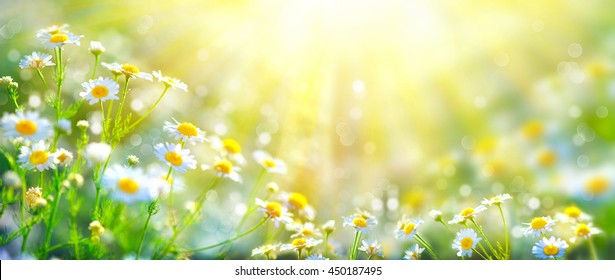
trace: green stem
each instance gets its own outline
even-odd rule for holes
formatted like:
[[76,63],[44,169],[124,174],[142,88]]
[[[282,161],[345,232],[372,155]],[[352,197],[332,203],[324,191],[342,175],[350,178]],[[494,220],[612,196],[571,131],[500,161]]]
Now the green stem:
[[102,100],[100,100],[99,103],[100,103],[100,107],[102,116],[102,122],[103,128],[102,132],[101,137],[102,142],[105,142],[106,134],[107,133],[107,129],[104,127],[106,123],[105,116],[104,106]]
[[57,93],[55,101],[56,121],[60,119],[61,105],[60,99],[61,97],[61,91],[64,78],[64,68],[62,54],[62,47],[56,47],[57,56],[56,57],[56,71]]
[[415,239],[425,247],[430,255],[437,260],[440,260],[440,258],[430,245],[417,233],[415,233]]
[[590,236],[588,239],[588,244],[590,252],[591,255],[593,260],[598,260],[598,256],[596,250],[593,240]]
[[326,258],[330,257],[328,255],[328,245],[329,233],[325,233],[324,247],[325,257]]
[[157,202],[157,200],[153,201],[148,208],[148,214],[143,230],[141,235],[139,244],[136,255],[136,260],[138,260],[139,259],[141,250],[146,233],[150,220],[153,214],[154,214],[153,211],[150,211],[153,205],[154,207]]
[[152,107],[150,107],[148,111],[136,121],[128,127],[128,131],[132,130],[135,127],[152,113],[157,106],[161,101],[164,96],[170,87],[166,86],[162,93],[156,101]]
[[44,86],[46,91],[46,95],[49,95],[49,89],[45,79],[40,69],[36,69],[36,71],[42,82]]
[[455,233],[451,231],[449,227],[448,226],[444,221],[440,220],[440,223],[445,227],[447,231],[453,235],[455,235]]
[[206,250],[217,247],[232,242],[249,234],[253,232],[265,223],[268,219],[267,217],[260,222],[245,232],[236,235],[224,241],[211,245],[203,247],[181,251],[184,252],[196,252]]
[[93,71],[91,77],[92,81],[94,79],[96,72],[99,62],[99,57],[100,57],[99,55],[95,55],[95,63],[93,69]]
[[501,258],[498,253],[494,248],[484,233],[480,227],[475,221],[473,218],[469,220],[474,224],[474,225],[479,233],[484,239],[484,240],[494,257],[498,259],[502,259]]
[[60,186],[59,189],[57,193],[57,197],[54,199],[51,212],[50,214],[48,223],[46,229],[45,238],[45,242],[42,251],[42,258],[45,259],[47,258],[48,248],[50,244],[52,233],[51,235],[54,225],[55,227],[54,222],[59,203],[60,200],[62,195],[62,189]]
[[353,245],[351,248],[349,255],[349,259],[352,260],[356,260],[358,249],[358,244],[359,244],[362,232],[360,230],[356,230],[354,239],[353,244]]
[[119,123],[119,122],[123,108],[125,101],[127,93],[130,77],[129,75],[126,75],[124,88],[122,93],[122,97],[121,97],[118,109],[116,113],[115,120],[116,124]]
[[501,215],[504,227],[505,233],[505,253],[506,259],[509,259],[510,258],[509,239],[509,234],[507,225],[503,211],[500,204],[497,204],[497,206]]
[[302,251],[303,250],[299,249],[297,251],[297,260],[301,260],[301,255]]

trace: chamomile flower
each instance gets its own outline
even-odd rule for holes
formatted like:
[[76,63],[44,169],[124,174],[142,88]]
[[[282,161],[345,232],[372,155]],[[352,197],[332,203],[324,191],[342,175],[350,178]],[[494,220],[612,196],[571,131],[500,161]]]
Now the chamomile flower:
[[302,225],[299,225],[293,228],[293,232],[294,230],[295,232],[291,237],[291,238],[302,237],[320,237],[322,236],[319,229],[315,227],[313,223],[307,222]]
[[13,81],[12,77],[8,76],[2,76],[0,79],[0,85],[7,86],[11,83],[13,82]]
[[397,226],[397,230],[395,232],[395,237],[400,240],[411,240],[414,236],[416,233],[417,228],[423,223],[423,221],[419,219],[415,219],[409,220],[404,217],[398,222]]
[[41,44],[44,44],[45,49],[53,49],[57,47],[61,48],[67,44],[72,44],[77,46],[81,45],[80,44],[79,40],[85,36],[81,35],[76,35],[70,32],[58,32],[54,34],[48,33],[41,33],[38,37]]
[[434,209],[429,212],[429,216],[435,221],[437,222],[441,222],[442,220],[442,212]]
[[139,78],[151,81],[153,80],[151,74],[143,72],[140,71],[139,68],[134,65],[130,64],[122,64],[121,67],[121,73],[125,75],[126,77],[131,78]]
[[116,164],[107,169],[103,175],[102,184],[110,193],[110,198],[114,200],[129,204],[137,202],[148,201],[153,201],[155,198],[150,190],[151,182],[145,175],[141,168],[126,168]]
[[305,258],[305,260],[329,260],[329,258],[326,258],[322,256],[322,254],[313,254]]
[[419,260],[420,258],[421,253],[426,249],[424,248],[420,248],[418,244],[413,245],[410,249],[405,251],[405,255],[403,258],[407,260]]
[[88,51],[94,55],[97,56],[101,55],[102,53],[106,51],[105,47],[103,46],[101,42],[97,41],[91,41],[90,44]]
[[574,205],[572,205],[565,208],[564,209],[563,213],[558,213],[556,214],[556,218],[558,221],[571,223],[582,222],[587,222],[592,220],[591,216],[585,213],[578,207]]
[[70,134],[72,133],[72,125],[71,121],[65,118],[63,118],[57,121],[56,127],[62,132],[69,135]]
[[53,131],[51,123],[47,120],[39,117],[39,113],[35,111],[29,111],[25,112],[21,111],[17,111],[13,114],[5,113],[0,121],[4,132],[4,136],[15,139],[16,138],[22,138],[26,140],[36,141],[45,139],[51,135]]
[[154,77],[158,79],[158,81],[163,83],[167,88],[169,87],[175,89],[179,89],[183,91],[188,92],[188,88],[187,85],[178,79],[174,78],[167,77],[162,75],[160,70],[152,72],[153,76]]
[[229,138],[221,139],[217,136],[210,137],[211,146],[225,156],[231,159],[240,165],[244,165],[246,163],[246,159],[244,157],[241,152],[241,145],[235,139]]
[[468,208],[463,209],[460,213],[455,215],[453,219],[448,222],[450,224],[454,224],[463,223],[468,220],[475,219],[476,215],[486,210],[486,206],[480,205],[475,208],[468,207]]
[[461,257],[466,256],[471,257],[472,251],[481,240],[473,229],[468,228],[464,228],[458,232],[455,240],[452,246],[454,250],[458,251],[457,256]]
[[309,220],[313,220],[316,214],[314,208],[309,204],[305,195],[295,192],[290,193],[281,193],[279,196],[281,200],[286,202],[286,206],[292,211],[304,217]]
[[41,29],[36,33],[36,37],[40,37],[44,35],[44,34],[48,34],[53,35],[59,33],[69,33],[68,28],[71,26],[67,24],[63,24],[61,25],[54,25]]
[[110,71],[114,76],[118,76],[122,74],[123,74],[122,64],[120,64],[116,62],[108,63],[102,62],[101,65]]
[[266,152],[261,150],[258,150],[253,153],[254,158],[258,164],[264,168],[270,173],[275,173],[284,174],[287,172],[286,165],[282,160],[274,158]]
[[204,134],[202,130],[191,123],[185,122],[180,123],[174,119],[173,120],[176,124],[166,121],[162,130],[166,131],[172,138],[173,136],[175,140],[179,140],[188,143],[195,144],[197,141],[202,143],[206,141]]
[[379,256],[381,257],[383,256],[382,245],[376,240],[362,240],[362,246],[358,248],[358,250],[363,251],[368,255],[371,257],[375,256]]
[[54,154],[54,155],[57,160],[57,164],[66,166],[70,164],[72,162],[73,158],[73,154],[65,149],[61,148],[59,148]]
[[112,148],[108,144],[93,142],[95,143],[90,143],[85,146],[84,156],[89,163],[93,165],[102,163],[106,162],[106,161],[110,154]]
[[550,239],[544,238],[536,243],[532,248],[532,252],[537,258],[544,259],[549,259],[560,258],[564,256],[566,248],[568,248],[568,244],[563,240],[552,236]]
[[268,219],[272,219],[274,222],[276,227],[278,227],[280,222],[285,224],[289,224],[293,222],[291,213],[287,212],[286,208],[276,202],[272,202],[264,201],[256,197],[256,205],[259,206],[259,211],[263,212]]
[[323,224],[322,229],[326,234],[331,234],[335,229],[335,220],[329,220]]
[[55,169],[58,160],[55,155],[49,151],[49,144],[47,144],[41,140],[30,147],[26,146],[22,146],[20,149],[20,153],[18,157],[18,162],[21,163],[21,167],[28,170],[35,169],[38,171],[43,171],[49,169]]
[[592,223],[587,224],[583,223],[580,223],[575,226],[571,227],[574,231],[576,237],[588,239],[591,235],[598,234],[601,232],[598,228],[593,227]]
[[372,216],[359,213],[358,214],[354,214],[347,217],[343,217],[344,221],[343,226],[347,226],[354,227],[357,231],[361,231],[364,234],[375,227],[377,224],[377,220]]
[[305,238],[301,237],[299,238],[293,239],[291,243],[281,245],[280,250],[283,251],[291,251],[289,250],[297,251],[301,251],[304,249],[310,249],[316,246],[321,243],[322,243],[322,240],[317,240],[313,238]]
[[275,256],[275,252],[278,250],[281,245],[282,244],[268,244],[256,248],[252,250],[252,256],[258,255],[262,255],[266,257],[268,259],[272,259],[272,256]]
[[20,60],[19,67],[22,69],[27,69],[40,70],[48,66],[54,66],[55,64],[51,62],[52,56],[48,54],[39,52],[34,52],[30,55],[26,55],[23,59]]
[[181,148],[183,147],[179,144],[173,144],[168,142],[166,143],[160,143],[155,145],[154,148],[157,157],[166,164],[174,170],[178,172],[183,173],[190,169],[196,169],[196,161],[193,155],[190,154],[190,150]]
[[119,84],[111,79],[107,78],[99,77],[97,79],[82,83],[82,86],[84,91],[79,93],[80,96],[88,101],[90,105],[94,104],[100,101],[104,102],[108,100],[119,100],[119,96],[116,95],[119,91]]
[[483,198],[482,204],[485,205],[491,206],[494,205],[500,205],[503,201],[508,200],[513,198],[508,194],[506,193],[503,194],[500,194],[493,197],[489,199],[485,198]]
[[240,171],[240,167],[234,166],[232,162],[226,159],[216,158],[212,166],[204,164],[200,165],[202,170],[213,169],[218,177],[224,178],[228,178],[236,182],[241,183],[242,179],[238,171]]
[[38,187],[34,187],[32,188],[28,188],[25,195],[25,203],[28,207],[32,207],[36,202],[37,200],[42,199],[42,188]]
[[534,238],[538,237],[552,230],[552,228],[555,224],[556,220],[554,220],[548,216],[544,216],[540,217],[534,217],[530,223],[523,223],[529,227],[523,228],[523,232],[525,236],[530,236]]

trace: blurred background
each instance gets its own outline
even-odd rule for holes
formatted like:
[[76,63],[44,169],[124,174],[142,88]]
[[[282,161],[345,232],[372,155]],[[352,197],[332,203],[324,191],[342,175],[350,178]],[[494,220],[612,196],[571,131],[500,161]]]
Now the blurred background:
[[[162,70],[162,74],[181,79],[189,85],[189,93],[170,91],[152,117],[124,141],[121,152],[113,154],[118,162],[133,153],[146,162],[156,162],[152,146],[166,139],[161,128],[164,120],[192,121],[208,133],[237,139],[250,163],[241,171],[245,184],[228,182],[210,194],[203,221],[184,241],[195,246],[226,238],[239,217],[258,171],[250,152],[261,148],[286,161],[290,170],[285,176],[268,176],[265,180],[277,182],[282,190],[303,192],[317,212],[316,223],[337,219],[338,230],[332,238],[346,251],[353,230],[341,228],[341,218],[360,208],[373,212],[379,219],[379,230],[369,236],[382,240],[387,258],[400,259],[407,248],[392,237],[396,221],[402,214],[427,220],[423,233],[447,258],[454,258],[450,236],[437,237],[443,226],[431,221],[427,213],[432,209],[443,210],[446,220],[466,207],[479,205],[481,198],[508,192],[515,198],[504,205],[513,238],[513,259],[531,259],[532,239],[521,237],[521,226],[535,216],[552,215],[573,204],[594,217],[594,224],[604,232],[595,239],[601,258],[615,259],[615,34],[614,2],[608,0],[584,1],[443,1],[316,0],[312,1],[135,1],[0,1],[0,76],[11,75],[20,83],[21,99],[30,108],[44,107],[40,82],[33,71],[19,71],[18,61],[25,55],[42,49],[35,37],[36,30],[54,24],[69,23],[72,33],[85,35],[81,47],[66,46],[66,57],[70,58],[65,89],[77,98],[81,82],[88,80],[94,58],[86,51],[90,40],[101,41],[107,50],[101,61],[136,64],[142,71]],[[138,81],[130,96],[130,108],[142,115],[163,89],[161,84]],[[184,198],[192,197],[210,174],[195,170],[184,175]],[[497,210],[491,209],[478,219],[495,239],[502,240],[502,227]],[[263,240],[256,238],[239,241],[230,257],[243,258]],[[213,155],[206,147],[194,147],[199,163],[210,163]],[[590,258],[585,245],[572,246],[569,258]],[[79,118],[100,119],[93,106],[83,104]],[[0,109],[13,110],[5,93],[0,96]],[[206,252],[196,257],[209,258],[216,252]],[[100,126],[92,125],[93,140]],[[2,158],[1,170],[9,168]],[[111,76],[100,67],[99,74]]]

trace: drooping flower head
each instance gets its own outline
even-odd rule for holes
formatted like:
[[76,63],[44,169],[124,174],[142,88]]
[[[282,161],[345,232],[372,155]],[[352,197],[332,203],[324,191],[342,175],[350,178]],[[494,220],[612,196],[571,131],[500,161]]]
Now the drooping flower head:
[[483,198],[482,204],[485,205],[491,206],[494,205],[500,205],[503,201],[508,200],[513,198],[508,194],[506,193],[502,194],[500,194],[488,199],[487,198]]
[[121,73],[125,75],[126,77],[131,78],[139,78],[151,81],[153,80],[152,75],[148,73],[142,72],[141,72],[137,66],[130,64],[122,64],[121,67]]
[[175,89],[179,89],[183,91],[188,92],[188,88],[187,85],[180,80],[176,78],[167,77],[162,75],[161,70],[152,72],[153,76],[158,79],[158,81],[163,83],[166,87],[169,87]]
[[91,41],[90,44],[89,50],[93,55],[98,56],[105,52],[106,50],[102,43],[98,41]]

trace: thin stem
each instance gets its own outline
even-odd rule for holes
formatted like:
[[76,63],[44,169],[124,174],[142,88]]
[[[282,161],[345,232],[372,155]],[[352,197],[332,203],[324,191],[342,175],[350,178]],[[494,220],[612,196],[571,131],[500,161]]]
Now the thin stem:
[[329,233],[325,233],[325,239],[324,246],[325,258],[326,258],[330,257],[328,255],[328,245]]
[[101,136],[102,140],[102,142],[105,142],[106,135],[107,131],[106,124],[105,115],[104,106],[102,100],[100,100],[99,103],[100,103],[100,107],[102,116],[102,122],[103,128]]
[[444,221],[440,220],[440,223],[445,227],[448,232],[454,235],[455,235],[455,233],[451,231],[449,227],[448,226]]
[[94,79],[96,72],[99,62],[99,57],[100,57],[99,55],[95,55],[95,63],[93,69],[93,71],[91,77],[92,81]]
[[153,206],[157,203],[158,199],[157,199],[153,202],[152,202],[148,208],[148,214],[142,233],[136,255],[136,260],[138,260],[139,259],[141,250],[143,243],[147,230],[149,223],[151,218],[154,213],[153,211],[150,211]]
[[500,204],[496,204],[498,208],[501,215],[504,227],[505,233],[505,255],[508,260],[510,258],[509,239],[509,234],[507,225],[503,211]]
[[491,244],[490,242],[480,227],[475,221],[473,218],[469,220],[474,224],[474,225],[478,231],[484,239],[492,254],[498,259],[500,259],[500,257],[498,253]]
[[360,240],[362,232],[360,230],[356,230],[352,248],[349,254],[349,259],[352,260],[356,260],[358,250],[357,250]]
[[166,86],[162,93],[151,108],[142,116],[136,121],[128,127],[128,131],[129,131],[135,127],[152,113],[157,106],[161,101],[164,96],[170,87]]
[[415,233],[415,239],[424,246],[427,250],[429,254],[437,260],[441,259],[440,258],[430,245],[417,233]]
[[116,114],[115,120],[117,124],[120,119],[122,111],[126,97],[129,83],[130,77],[129,75],[126,75],[124,88],[123,91],[119,106],[117,111]]
[[56,116],[56,120],[60,120],[59,119],[61,108],[61,104],[60,100],[61,96],[61,92],[64,76],[64,68],[62,54],[62,47],[56,47],[57,56],[56,57],[56,71],[57,93],[55,103]]
[[57,197],[54,199],[53,204],[45,234],[45,242],[42,251],[42,258],[45,259],[47,258],[48,248],[50,244],[52,234],[51,234],[54,226],[54,222],[59,203],[60,200],[62,195],[62,188],[60,187],[57,193]]
[[203,247],[192,249],[181,251],[184,252],[196,252],[206,250],[220,246],[226,244],[243,237],[253,232],[265,223],[268,219],[267,217],[260,222],[245,232],[242,233],[234,236],[224,241],[211,245]]
[[593,260],[598,260],[598,258],[595,246],[592,238],[590,236],[588,239],[588,244],[590,252],[591,255]]
[[36,71],[42,82],[44,86],[46,91],[46,95],[49,95],[49,89],[45,79],[40,69],[36,69]]
[[471,249],[485,260],[488,260],[488,258],[486,257],[477,250],[475,249]]
[[302,251],[303,250],[299,249],[297,251],[297,260],[300,260],[301,259],[301,255]]

